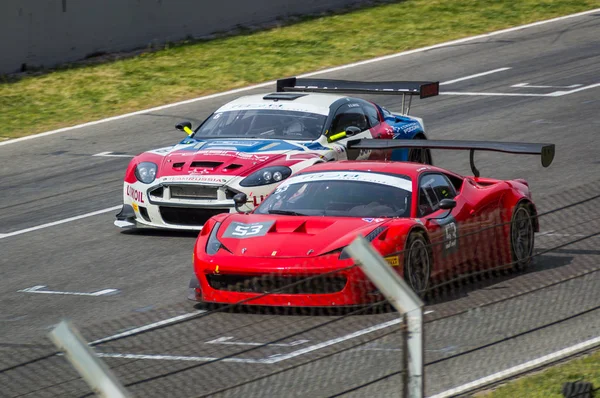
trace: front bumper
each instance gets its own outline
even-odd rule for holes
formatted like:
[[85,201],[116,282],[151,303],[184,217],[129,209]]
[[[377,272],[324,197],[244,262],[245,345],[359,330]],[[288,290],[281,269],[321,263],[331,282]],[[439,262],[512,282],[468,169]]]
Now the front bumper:
[[383,296],[358,267],[347,268],[353,263],[349,261],[332,261],[332,256],[306,259],[306,266],[298,266],[301,260],[291,258],[279,259],[249,258],[244,260],[242,267],[238,257],[225,260],[219,259],[218,264],[195,259],[195,282],[190,284],[190,292],[188,298],[204,302],[224,304],[238,304],[264,306],[282,306],[315,307],[348,306],[366,304],[381,300]]
[[[210,218],[220,213],[235,212],[235,206],[232,197],[237,192],[224,185],[171,182],[167,183],[159,181],[149,185],[136,182],[132,184],[124,183],[123,194],[123,207],[114,223],[117,227],[124,228],[144,227],[183,230],[201,230],[205,222]],[[241,208],[242,211],[251,211],[254,207],[252,202]]]

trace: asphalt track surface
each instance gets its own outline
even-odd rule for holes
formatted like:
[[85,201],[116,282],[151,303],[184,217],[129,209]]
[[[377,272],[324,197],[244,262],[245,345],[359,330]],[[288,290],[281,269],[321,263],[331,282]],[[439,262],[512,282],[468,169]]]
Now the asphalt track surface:
[[[0,368],[5,368],[54,350],[46,334],[61,318],[70,318],[90,342],[146,325],[203,310],[186,300],[195,234],[158,231],[122,232],[112,225],[115,210],[40,229],[34,227],[120,205],[123,174],[129,158],[92,155],[108,152],[131,156],[149,149],[169,145],[183,138],[172,126],[184,118],[196,125],[218,106],[238,96],[232,94],[0,147]],[[442,96],[414,102],[410,113],[424,118],[429,138],[548,142],[557,144],[554,164],[545,170],[536,157],[501,154],[476,154],[476,161],[483,175],[498,178],[525,178],[530,182],[540,213],[600,194],[600,72],[600,12],[549,24],[325,74],[319,77],[364,80],[440,80]],[[329,396],[346,392],[348,396],[387,396],[398,393],[401,383],[401,343],[396,312],[380,312],[342,317],[338,314],[241,311],[206,315],[198,312],[198,318],[138,335],[96,344],[96,348],[135,395],[204,396]],[[449,296],[428,304],[426,319],[426,388],[429,396],[600,335],[599,236],[585,237],[600,230],[599,198],[542,218],[536,248],[542,253],[527,272],[505,274],[457,285]],[[81,396],[90,391],[61,356],[0,374],[0,396]],[[467,153],[434,151],[435,164],[468,175],[469,171]],[[392,110],[400,109],[400,99],[386,96],[372,98]],[[136,384],[139,380],[193,365],[200,365],[174,375]],[[90,293],[116,289],[99,295],[44,294],[39,291]],[[460,80],[487,71],[497,72]],[[269,91],[261,88],[248,93]]]

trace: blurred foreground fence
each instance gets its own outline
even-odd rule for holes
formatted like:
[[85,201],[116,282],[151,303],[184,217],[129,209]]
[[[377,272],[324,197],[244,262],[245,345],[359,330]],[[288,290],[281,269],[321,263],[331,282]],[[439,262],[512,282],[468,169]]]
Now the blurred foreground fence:
[[[133,396],[203,397],[210,396],[400,396],[406,369],[401,364],[405,349],[401,331],[402,320],[371,282],[365,280],[355,285],[369,301],[357,307],[335,308],[310,307],[310,295],[302,308],[252,306],[252,300],[237,304],[216,306],[183,304],[155,313],[142,313],[93,326],[78,325],[86,339]],[[450,396],[457,386],[478,380],[570,346],[587,342],[580,351],[599,346],[600,285],[598,257],[600,253],[600,187],[591,185],[552,197],[538,198],[539,233],[535,236],[536,250],[525,259],[507,258],[501,244],[484,253],[485,263],[471,264],[438,275],[420,292],[425,298],[425,383],[427,395]],[[48,340],[29,345],[0,345],[0,397],[82,397],[94,394],[61,354]],[[314,289],[321,291],[339,291],[339,281],[359,266],[352,266],[283,283],[285,275],[256,276],[220,286],[223,290],[252,291],[266,290],[261,296]],[[461,236],[461,246],[485,251],[485,241],[518,225],[532,221],[528,218],[476,229]],[[396,253],[400,260],[390,262],[400,268],[409,258],[428,256],[440,245],[452,243],[454,236],[431,244]],[[308,275],[321,259],[305,259],[304,265]]]

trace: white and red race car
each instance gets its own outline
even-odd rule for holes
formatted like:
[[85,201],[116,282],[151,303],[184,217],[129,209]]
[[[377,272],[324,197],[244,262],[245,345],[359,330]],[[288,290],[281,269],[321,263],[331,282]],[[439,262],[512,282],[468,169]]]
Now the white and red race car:
[[[235,211],[233,195],[244,192],[249,200],[240,210],[251,211],[283,180],[303,169],[316,163],[339,160],[382,159],[413,161],[432,164],[431,155],[428,149],[396,149],[392,151],[348,150],[347,141],[362,138],[400,139],[426,139],[423,119],[408,116],[412,95],[418,95],[422,98],[438,95],[439,82],[359,82],[335,80],[290,78],[277,81],[277,92],[242,97],[222,106],[211,115],[193,132],[190,122],[179,123],[176,127],[189,135],[176,145],[145,152],[135,157],[128,166],[124,180],[123,196],[124,204],[114,224],[122,228],[150,227],[191,230],[199,230],[209,218],[219,213]],[[395,114],[376,104],[359,98],[340,95],[341,93],[409,95],[408,107],[403,105],[402,113]]]

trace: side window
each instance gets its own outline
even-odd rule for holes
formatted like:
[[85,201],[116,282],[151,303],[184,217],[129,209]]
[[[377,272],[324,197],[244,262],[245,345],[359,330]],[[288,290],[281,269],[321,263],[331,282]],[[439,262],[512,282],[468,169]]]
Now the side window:
[[363,110],[359,104],[355,103],[349,103],[341,106],[337,111],[334,117],[329,135],[333,135],[341,132],[346,131],[347,127],[352,126],[358,127],[362,131],[367,130],[369,126],[367,118]]
[[439,209],[439,202],[443,199],[452,199],[456,196],[456,192],[453,186],[445,175],[439,174],[426,174],[421,176],[419,184],[419,217],[425,216]]
[[373,104],[369,103],[363,103],[363,108],[367,116],[370,126],[370,127],[374,127],[378,125],[380,123],[379,118],[379,114],[377,109]]

